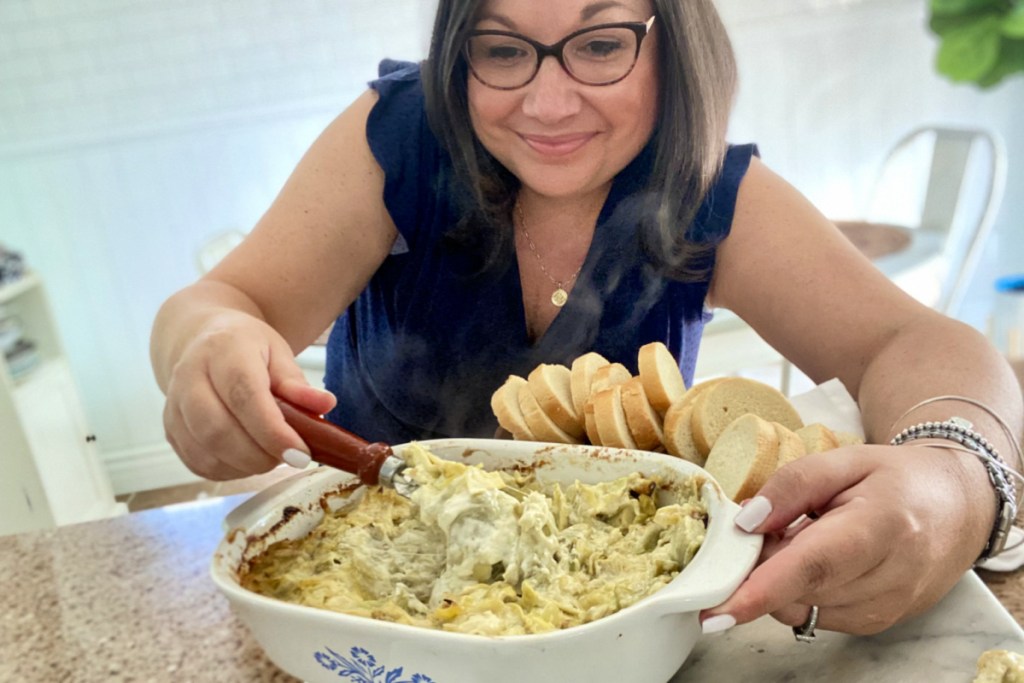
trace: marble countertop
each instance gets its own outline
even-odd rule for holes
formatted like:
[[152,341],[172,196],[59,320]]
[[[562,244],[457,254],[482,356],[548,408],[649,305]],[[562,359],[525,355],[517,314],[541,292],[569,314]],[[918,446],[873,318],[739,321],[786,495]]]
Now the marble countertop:
[[[236,619],[208,576],[208,562],[222,534],[221,522],[227,512],[247,497],[243,495],[176,505],[55,530],[0,537],[0,672],[0,680],[27,683],[62,681],[80,682],[185,681],[228,683],[236,681],[297,681],[269,662],[243,625]],[[673,681],[869,681],[874,682],[926,680],[930,683],[970,683],[975,661],[983,650],[998,647],[1024,652],[1024,632],[976,576],[970,573],[934,611],[875,638],[858,638],[823,632],[815,644],[795,644],[789,629],[767,618],[702,640]]]

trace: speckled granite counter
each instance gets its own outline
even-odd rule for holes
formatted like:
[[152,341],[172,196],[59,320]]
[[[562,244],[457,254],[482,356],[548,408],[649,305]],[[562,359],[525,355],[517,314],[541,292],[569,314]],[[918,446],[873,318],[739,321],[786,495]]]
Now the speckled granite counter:
[[[0,681],[16,683],[166,681],[218,682],[297,681],[270,663],[208,578],[208,562],[221,536],[221,519],[246,496],[242,495],[163,508],[52,531],[0,537]],[[984,649],[1001,646],[1024,652],[1024,634],[977,578],[970,574],[932,613],[875,638],[857,638],[825,633],[812,646],[794,643],[789,630],[767,619],[737,628],[725,635],[705,638],[673,681],[870,681],[874,683],[914,681],[969,683],[975,660]]]

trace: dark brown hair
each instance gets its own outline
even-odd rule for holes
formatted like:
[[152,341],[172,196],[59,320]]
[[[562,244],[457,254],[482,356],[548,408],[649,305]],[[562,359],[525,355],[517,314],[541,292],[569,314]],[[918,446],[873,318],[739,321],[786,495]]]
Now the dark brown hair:
[[[657,18],[654,30],[658,31],[659,112],[653,138],[654,162],[644,197],[645,204],[637,235],[651,263],[668,277],[685,281],[705,278],[710,264],[706,247],[686,240],[684,235],[721,168],[726,149],[726,132],[736,84],[736,68],[730,41],[711,0],[652,0]],[[473,131],[468,108],[467,88],[468,68],[463,55],[463,45],[482,0],[439,0],[428,59],[422,66],[428,122],[452,158],[462,217],[454,233],[489,245],[486,261],[491,262],[511,246],[512,235],[511,212],[520,182],[482,146]]]

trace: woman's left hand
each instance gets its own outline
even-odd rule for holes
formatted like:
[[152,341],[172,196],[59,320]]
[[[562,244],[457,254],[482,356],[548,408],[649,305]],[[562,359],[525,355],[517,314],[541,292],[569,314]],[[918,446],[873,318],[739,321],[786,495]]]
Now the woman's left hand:
[[[875,634],[936,604],[972,565],[984,547],[995,516],[995,498],[980,461],[971,455],[939,446],[888,446],[860,445],[804,457],[778,470],[736,520],[746,530],[765,534],[765,544],[758,566],[726,602],[701,614],[701,620],[726,614],[743,624],[768,613],[786,625],[797,626],[806,622],[812,605],[819,606],[818,628],[857,634]],[[810,517],[792,526],[805,513]]]

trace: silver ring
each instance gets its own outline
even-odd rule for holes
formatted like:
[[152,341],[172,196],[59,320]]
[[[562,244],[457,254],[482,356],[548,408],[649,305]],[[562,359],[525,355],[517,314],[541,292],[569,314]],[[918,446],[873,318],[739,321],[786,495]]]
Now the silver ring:
[[816,637],[814,632],[817,625],[819,614],[819,607],[816,605],[812,605],[807,620],[799,626],[792,627],[793,632],[795,639],[799,642],[810,643],[814,641]]

